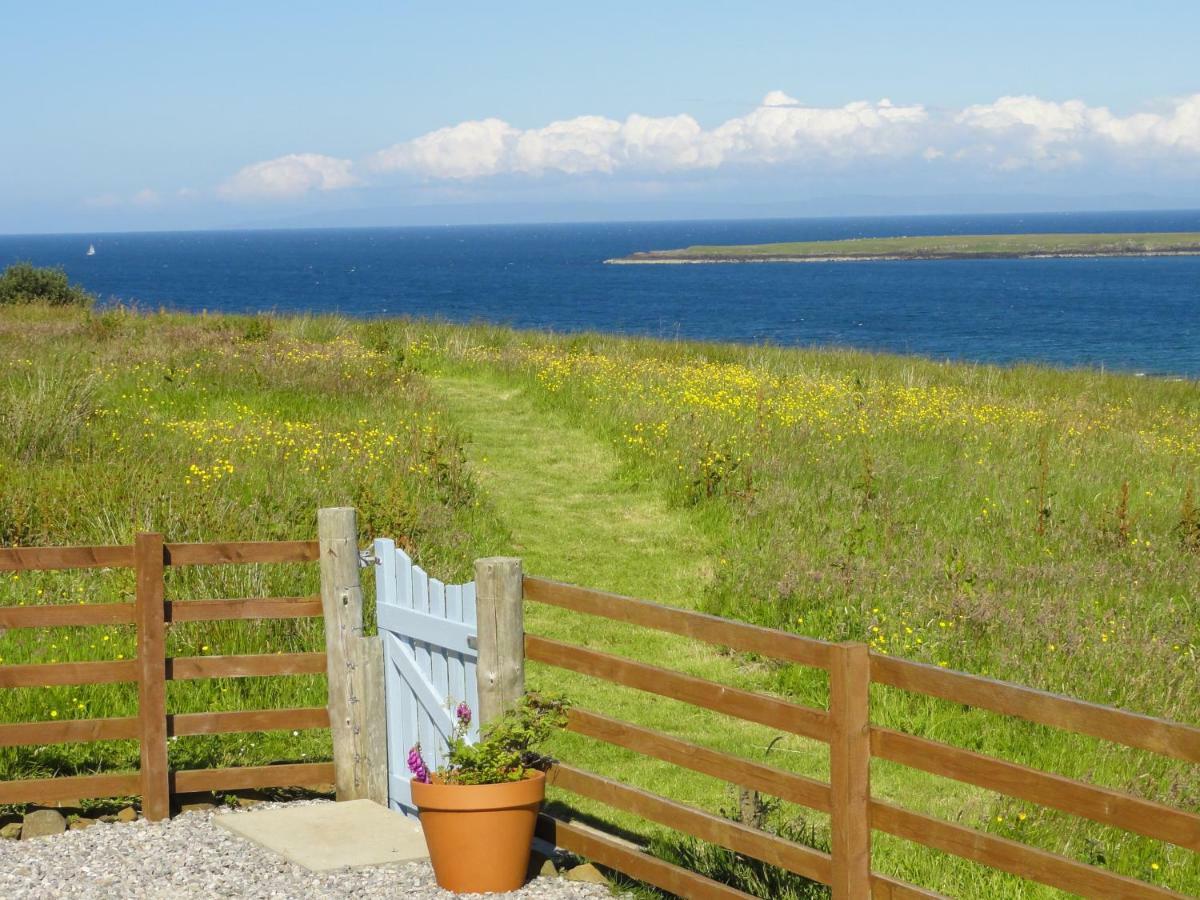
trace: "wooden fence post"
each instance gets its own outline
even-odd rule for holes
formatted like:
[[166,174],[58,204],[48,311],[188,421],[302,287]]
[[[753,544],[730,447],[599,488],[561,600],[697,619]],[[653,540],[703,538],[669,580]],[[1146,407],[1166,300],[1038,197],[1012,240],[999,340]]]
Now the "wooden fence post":
[[164,579],[164,548],[161,534],[138,533],[135,538],[134,557],[136,578],[135,601],[139,682],[139,699],[140,779],[143,815],[151,822],[169,817],[170,795],[167,749],[165,688],[166,674]]
[[870,680],[868,646],[860,643],[843,643],[833,647],[830,672],[830,700],[831,746],[830,750],[832,890],[833,900],[856,900],[870,896],[870,782],[869,686]]
[[383,739],[382,698],[382,663],[377,642],[363,638],[363,593],[360,579],[356,510],[348,507],[319,509],[318,514],[318,534],[328,682],[328,707],[333,749],[336,794],[338,801],[367,798],[386,804],[386,745]]
[[356,769],[356,778],[360,795],[384,807],[388,806],[387,738],[387,713],[385,697],[383,644],[381,637],[377,635],[360,637],[354,644],[352,684],[354,695],[361,698],[360,710],[363,731],[360,737],[362,759]]
[[520,558],[495,557],[476,560],[475,568],[478,644],[477,680],[479,697],[478,719],[481,725],[493,721],[524,695],[523,575]]

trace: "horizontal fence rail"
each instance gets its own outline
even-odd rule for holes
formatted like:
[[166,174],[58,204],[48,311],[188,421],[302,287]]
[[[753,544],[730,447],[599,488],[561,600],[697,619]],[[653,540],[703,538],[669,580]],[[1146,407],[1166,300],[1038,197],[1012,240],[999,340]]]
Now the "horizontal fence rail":
[[542,814],[538,820],[537,835],[554,846],[563,848],[641,881],[654,885],[677,896],[705,900],[757,900],[756,897],[655,857],[628,843],[599,830],[567,821],[548,814]]
[[662,696],[745,720],[791,732],[820,741],[829,741],[828,713],[764,695],[742,690],[667,669],[541,637],[527,635],[525,641],[526,658]]
[[704,841],[722,846],[813,880],[829,883],[832,877],[832,864],[830,855],[688,805],[597,775],[560,763],[551,768],[547,776],[547,783],[669,827]]
[[48,606],[0,607],[0,628],[16,629],[22,628],[115,625],[134,624],[135,608],[133,603],[109,603]]
[[[584,647],[534,635],[525,635],[526,659],[830,743],[831,781],[824,782],[688,742],[664,733],[579,708],[569,711],[569,731],[831,815],[832,852],[828,854],[559,762],[549,773],[554,786],[831,886],[834,898],[933,898],[941,895],[870,870],[870,833],[877,831],[1061,890],[1090,897],[1182,897],[1177,892],[1048,851],[876,799],[870,793],[869,762],[877,758],[1200,852],[1200,814],[870,723],[870,685],[883,685],[1097,738],[1187,762],[1200,762],[1200,728],[964,673],[872,653],[862,644],[833,644],[526,575],[524,599],[825,670],[830,673],[830,710],[814,709]],[[736,897],[744,894],[651,858],[616,838],[568,821],[543,815],[542,828],[562,845],[667,890],[695,897]]]
[[1200,852],[1200,816],[1115,790],[1099,787],[927,739],[883,728],[871,728],[871,753],[876,757],[1072,814]]
[[167,543],[158,534],[139,534],[133,546],[0,548],[0,572],[52,571],[70,569],[133,569],[136,577],[135,602],[0,607],[0,629],[130,625],[136,628],[138,652],[134,659],[36,664],[0,665],[0,689],[132,682],[139,686],[138,716],[0,724],[0,747],[134,739],[140,744],[141,764],[138,772],[70,776],[0,782],[0,804],[57,803],[66,800],[141,795],[144,816],[151,819],[166,817],[173,793],[330,784],[334,779],[334,764],[323,762],[177,771],[167,769],[167,741],[169,737],[258,731],[330,728],[327,707],[168,714],[165,703],[165,683],[195,679],[326,674],[327,658],[324,652],[168,658],[165,651],[165,629],[175,623],[319,617],[324,614],[321,595],[258,598],[166,600],[164,570],[174,566],[312,563],[320,558],[318,541]]
[[773,767],[753,762],[731,754],[714,751],[663,733],[574,707],[568,714],[568,730],[745,787],[826,813],[831,811],[830,784]]
[[133,566],[133,546],[82,546],[78,547],[11,548],[0,548],[0,571],[17,572],[33,570],[45,571],[82,568],[129,568]]
[[531,576],[524,577],[524,598],[582,613],[610,618],[715,644],[827,670],[830,666],[831,644],[827,642],[701,613],[671,607]]
[[1030,688],[888,656],[871,654],[871,674],[873,682],[998,713],[1195,763],[1200,763],[1200,728],[1083,701]]

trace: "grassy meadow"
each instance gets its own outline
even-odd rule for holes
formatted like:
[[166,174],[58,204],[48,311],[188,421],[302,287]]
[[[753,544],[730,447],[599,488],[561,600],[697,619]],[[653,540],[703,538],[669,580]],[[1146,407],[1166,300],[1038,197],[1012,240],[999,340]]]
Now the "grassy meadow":
[[[463,581],[475,556],[514,552],[525,559],[526,571],[694,608],[825,639],[868,641],[875,650],[1196,724],[1200,721],[1200,384],[1028,366],[1004,369],[850,352],[661,342],[592,335],[558,336],[424,322],[158,314],[21,306],[0,310],[0,545],[128,543],[136,530],[161,530],[171,541],[311,538],[319,505],[357,505],[364,536],[396,536],[438,578]],[[1200,775],[1193,767],[931,700],[880,690],[872,700],[876,722],[1195,810],[1200,809]],[[1200,862],[1193,853],[878,762],[872,776],[877,793],[899,803],[1190,893],[1200,893]],[[529,605],[528,629],[819,706],[826,702],[824,679],[807,671]],[[564,689],[581,705],[824,779],[828,760],[819,746],[623,689],[531,665],[534,686]],[[958,897],[1054,897],[1060,894],[877,835],[875,867]],[[557,749],[564,760],[718,811],[737,805],[721,784],[565,734]],[[320,649],[319,622],[174,625],[168,643],[172,655]],[[305,732],[177,739],[170,750],[175,767],[328,758],[327,735]],[[321,677],[173,683],[172,711],[323,704]],[[171,599],[313,593],[315,566],[193,568],[169,574]],[[132,656],[130,628],[13,631],[0,636],[0,664]],[[133,686],[8,690],[0,705],[0,722],[129,714],[137,707]],[[132,596],[131,573],[0,574],[0,604],[119,601]],[[0,749],[0,780],[136,766],[136,746],[116,743]],[[720,870],[729,863],[624,816],[582,803],[583,811]],[[768,826],[828,840],[823,819],[778,805],[764,814]]]
[[[158,530],[172,541],[312,539],[316,510],[320,505],[356,505],[363,535],[395,535],[436,571],[466,575],[481,548],[499,547],[501,531],[476,500],[474,485],[451,431],[429,396],[426,384],[404,364],[403,351],[342,321],[143,316],[121,309],[93,312],[22,305],[0,311],[0,545],[129,544],[137,530]],[[169,629],[168,654],[177,656],[320,650],[324,639],[321,621],[301,619],[268,622],[184,623]],[[316,564],[168,568],[167,595],[171,600],[316,594]],[[171,712],[325,705],[323,676],[187,681],[168,685]],[[316,732],[174,738],[169,756],[175,768],[330,758],[328,733]],[[135,651],[132,626],[17,630],[0,635],[0,664],[133,658]],[[133,570],[0,573],[0,604],[114,602],[133,599]],[[135,714],[136,685],[5,690],[0,719],[10,722]],[[137,746],[132,741],[0,749],[0,778],[11,779],[137,766]]]

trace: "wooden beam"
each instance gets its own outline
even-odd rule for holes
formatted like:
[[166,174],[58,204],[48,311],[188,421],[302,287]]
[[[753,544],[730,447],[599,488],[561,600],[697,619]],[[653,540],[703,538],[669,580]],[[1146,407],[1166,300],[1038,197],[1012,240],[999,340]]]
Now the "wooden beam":
[[99,741],[104,740],[137,739],[140,733],[139,721],[135,716],[114,718],[86,719],[6,724],[0,725],[0,747]]
[[705,774],[739,786],[754,790],[825,813],[830,811],[830,785],[790,772],[696,745],[666,734],[575,707],[568,712],[568,730]]
[[329,783],[334,778],[334,767],[331,762],[317,763],[285,764],[253,767],[236,767],[217,769],[185,770],[172,773],[172,785],[175,793],[193,793],[213,791],[244,790],[268,787],[301,787]]
[[6,548],[0,548],[0,571],[45,571],[78,568],[112,568],[129,567],[133,566],[134,550],[132,546],[77,546],[73,547]]
[[319,652],[298,652],[292,653],[260,654],[171,658],[167,662],[168,680],[178,681],[206,678],[276,676],[284,675],[323,674],[326,670],[326,654]]
[[136,589],[135,598],[137,625],[139,684],[139,712],[141,764],[140,771],[143,816],[155,822],[169,816],[169,795],[166,724],[166,674],[163,540],[160,534],[139,533],[135,540]]
[[479,656],[476,670],[479,695],[479,722],[484,725],[498,717],[515,704],[524,694],[524,638],[522,592],[522,567],[520,558],[494,557],[475,560],[475,574]]
[[319,509],[318,516],[321,593],[324,615],[329,716],[338,801],[368,798],[368,773],[365,718],[363,673],[356,671],[356,649],[363,636],[363,593],[359,576],[358,533],[356,511],[348,507]]
[[658,887],[677,897],[685,897],[694,900],[755,900],[754,895],[748,894],[676,865],[666,862],[601,831],[545,814],[539,816],[537,835],[555,846],[565,849],[632,878]]
[[62,627],[123,624],[133,624],[135,619],[133,603],[102,603],[98,604],[66,604],[0,608],[0,628]]
[[616,781],[560,763],[553,765],[547,775],[548,784],[580,795],[664,825],[707,842],[716,844],[822,883],[829,884],[832,876],[831,858],[828,854],[722,817]]
[[173,566],[260,563],[293,563],[314,561],[318,559],[318,541],[283,541],[261,542],[243,542],[189,543],[172,543],[166,545],[167,564]]
[[378,635],[360,637],[353,645],[354,682],[357,695],[362,698],[359,707],[362,732],[358,735],[361,756],[357,763],[357,780],[365,782],[365,797],[384,807],[388,806],[387,721],[384,677],[384,662],[382,636]]
[[828,642],[701,613],[526,575],[524,579],[524,599],[659,630],[718,645],[828,670],[832,644]]
[[1127,898],[1168,898],[1183,900],[1185,895],[1046,851],[929,816],[909,811],[881,801],[871,801],[871,820],[873,828],[910,841],[1084,897],[1123,900]]
[[139,666],[137,660],[119,660],[115,661],[91,661],[66,663],[6,665],[0,667],[0,688],[96,684],[137,681],[139,677]]
[[871,654],[871,675],[874,682],[1038,723],[1193,762],[1200,762],[1200,728],[1075,699],[1030,688],[888,656]]
[[320,595],[301,597],[224,599],[208,599],[167,602],[167,620],[172,623],[199,621],[215,621],[315,617],[324,615]]
[[876,757],[1022,799],[1118,828],[1172,843],[1200,853],[1200,816],[1126,793],[1081,782],[924,738],[882,728],[873,728],[871,733],[872,753]]
[[833,861],[832,897],[836,900],[855,900],[869,895],[871,874],[869,805],[870,797],[869,689],[870,679],[868,648],[865,644],[845,643],[833,648],[830,672],[830,719],[831,727],[830,774],[832,807],[831,812],[831,853]]
[[68,800],[130,796],[138,794],[141,782],[139,773],[91,775],[0,782],[0,805],[31,804],[52,804]]
[[526,635],[526,658],[611,682],[667,697],[744,720],[758,723],[813,739],[828,742],[830,733],[829,718],[826,712],[797,704],[613,655],[534,635]]
[[168,733],[173,736],[285,730],[315,729],[328,727],[328,713],[326,707],[251,710],[177,714],[168,716]]

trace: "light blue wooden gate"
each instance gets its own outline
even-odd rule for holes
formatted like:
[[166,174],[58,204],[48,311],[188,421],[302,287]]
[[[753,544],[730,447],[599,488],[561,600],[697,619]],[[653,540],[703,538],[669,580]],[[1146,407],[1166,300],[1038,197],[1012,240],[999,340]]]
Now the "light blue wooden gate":
[[[406,756],[412,746],[420,743],[425,761],[433,768],[443,761],[446,740],[454,725],[454,707],[464,699],[475,713],[478,708],[475,584],[447,585],[430,577],[389,539],[375,539],[374,550],[377,561],[377,622],[384,649],[390,808],[414,815]],[[478,739],[477,714],[472,721],[470,740]]]

